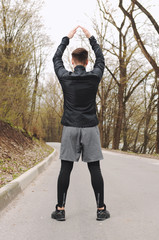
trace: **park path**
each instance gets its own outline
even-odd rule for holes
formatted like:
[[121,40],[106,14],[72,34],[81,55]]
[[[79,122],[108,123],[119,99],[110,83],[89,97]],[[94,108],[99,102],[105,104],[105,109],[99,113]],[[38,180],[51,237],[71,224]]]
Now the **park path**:
[[[0,240],[60,240],[101,240],[158,240],[159,232],[159,160],[117,153],[109,151],[103,151],[104,159],[101,163],[101,167],[105,183],[105,200],[107,207],[111,214],[111,218],[101,222],[96,221],[96,205],[93,190],[91,186],[89,173],[86,164],[82,162],[75,163],[71,178],[66,204],[66,222],[58,222],[50,217],[56,203],[56,187],[60,164],[59,158],[52,162],[48,169],[41,174],[7,207],[0,213]],[[59,150],[60,143],[49,143]]]

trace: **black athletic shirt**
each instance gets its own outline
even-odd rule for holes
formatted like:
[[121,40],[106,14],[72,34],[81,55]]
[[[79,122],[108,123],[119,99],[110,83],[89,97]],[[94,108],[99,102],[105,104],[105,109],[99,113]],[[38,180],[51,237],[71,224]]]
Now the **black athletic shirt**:
[[58,47],[53,58],[55,72],[57,76],[62,87],[64,98],[64,112],[62,117],[61,124],[66,126],[81,127],[92,127],[98,125],[99,122],[97,118],[96,111],[96,95],[99,83],[102,77],[105,65],[104,58],[102,51],[94,36],[90,36],[89,41],[96,56],[96,60],[92,71],[86,72],[85,66],[78,65],[74,68],[74,72],[68,71],[65,68],[62,60],[62,56],[66,47],[69,43],[69,37],[64,37],[61,43]]

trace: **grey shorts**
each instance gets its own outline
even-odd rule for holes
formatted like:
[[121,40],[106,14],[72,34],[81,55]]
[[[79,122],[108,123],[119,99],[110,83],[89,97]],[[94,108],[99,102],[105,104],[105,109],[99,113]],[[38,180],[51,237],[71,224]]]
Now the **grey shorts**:
[[82,128],[77,127],[63,126],[62,136],[61,140],[60,159],[65,160],[76,162],[78,162],[81,154],[82,160],[82,161],[87,162],[92,162],[96,161],[101,160],[103,159],[103,155],[101,150],[100,135],[98,126]]

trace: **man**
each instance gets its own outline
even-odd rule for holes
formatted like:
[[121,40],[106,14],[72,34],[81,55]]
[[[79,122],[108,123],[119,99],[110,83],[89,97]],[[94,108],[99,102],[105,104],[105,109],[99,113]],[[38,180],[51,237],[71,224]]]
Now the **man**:
[[[91,36],[88,30],[80,26],[78,26],[70,32],[67,36],[63,38],[61,43],[58,47],[53,59],[54,69],[62,88],[64,96],[64,113],[61,122],[63,125],[60,154],[61,164],[61,168],[58,179],[57,188],[57,194],[58,202],[56,206],[56,210],[51,214],[51,217],[59,221],[65,220],[65,206],[67,191],[69,186],[70,176],[74,162],[79,161],[80,156],[82,153],[82,161],[86,162],[90,172],[92,185],[95,195],[97,206],[97,220],[103,220],[109,218],[111,214],[106,210],[106,206],[104,203],[104,183],[100,168],[100,162],[103,158],[100,142],[100,135],[98,127],[98,120],[96,114],[96,95],[99,83],[102,77],[105,65],[104,58],[101,49],[94,36]],[[72,63],[74,68],[74,72],[67,71],[63,65],[62,56],[66,47],[78,28],[81,28],[87,38],[88,38],[96,57],[95,65],[92,71],[86,72],[86,67],[88,63],[88,51],[83,48],[78,48],[72,52]]]

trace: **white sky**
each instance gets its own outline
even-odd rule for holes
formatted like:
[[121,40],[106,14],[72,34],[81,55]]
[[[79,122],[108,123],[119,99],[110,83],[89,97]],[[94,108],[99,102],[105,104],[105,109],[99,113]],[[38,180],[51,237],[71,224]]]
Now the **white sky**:
[[60,41],[62,37],[68,34],[70,30],[71,30],[78,25],[82,25],[91,30],[91,22],[89,19],[91,16],[92,18],[96,8],[96,0],[81,0],[77,1],[73,0],[45,0],[44,2],[44,6],[42,11],[44,19],[44,23],[48,29],[48,32],[54,42],[56,41],[56,43],[55,44]]
[[[44,0],[44,5],[41,12],[43,17],[44,22],[43,22],[46,28],[46,32],[50,37],[54,44],[52,51],[48,59],[47,68],[44,72],[49,72],[53,73],[54,71],[53,69],[52,58],[58,45],[60,44],[62,37],[66,36],[72,29],[78,25],[84,26],[86,28],[92,33],[93,36],[94,32],[94,31],[92,27],[91,19],[94,15],[97,3],[96,0],[81,0],[77,1],[73,0]],[[68,46],[71,46],[78,42],[76,38],[70,40],[70,45]]]
[[[44,5],[42,11],[43,18],[44,20],[44,24],[46,27],[49,34],[54,42],[59,42],[63,36],[68,34],[68,32],[78,25],[82,25],[87,28],[89,29],[87,30],[93,31],[91,21],[89,18],[92,18],[96,12],[97,8],[98,9],[96,0],[78,0],[80,1],[72,0],[44,0]],[[153,15],[158,18],[159,6],[159,0],[147,0],[145,5],[143,6],[150,5],[154,7],[152,7]],[[115,0],[115,1],[112,0],[111,3],[117,10],[118,8],[119,0]],[[145,0],[140,0],[141,3],[144,3]],[[127,1],[124,1],[124,6],[126,2]]]
[[[95,0],[78,0],[80,1],[72,0],[44,0],[44,5],[41,12],[42,12],[43,19],[47,34],[50,35],[51,40],[54,42],[54,46],[52,51],[50,54],[50,61],[48,61],[47,68],[48,70],[45,72],[53,72],[52,57],[54,53],[62,38],[62,37],[66,36],[69,32],[71,30],[78,25],[81,25],[88,29],[92,34],[96,35],[92,27],[91,18],[93,18],[96,13],[98,8],[97,5],[97,1]],[[158,17],[159,7],[159,0],[147,0],[147,5],[157,5],[152,7],[153,14],[156,19],[159,19]],[[118,8],[118,4],[119,0],[115,0],[115,1],[112,0],[111,2],[114,6],[117,10]],[[71,39],[70,44],[71,45],[77,41],[77,39]],[[140,0],[141,3],[144,3],[145,0]]]

